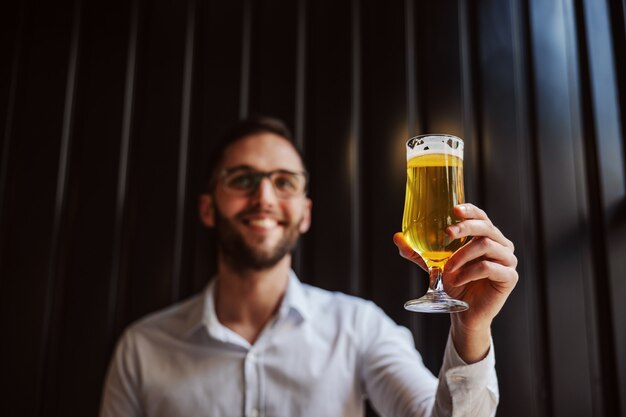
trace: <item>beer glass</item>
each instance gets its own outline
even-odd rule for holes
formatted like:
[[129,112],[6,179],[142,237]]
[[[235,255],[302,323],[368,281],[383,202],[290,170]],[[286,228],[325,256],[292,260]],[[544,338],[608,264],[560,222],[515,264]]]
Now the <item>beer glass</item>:
[[407,156],[407,181],[402,230],[405,239],[412,249],[418,253],[426,262],[429,273],[429,287],[427,293],[421,298],[407,301],[404,306],[407,310],[418,312],[458,312],[468,309],[468,303],[451,298],[443,289],[442,275],[446,262],[452,254],[465,243],[466,238],[452,240],[445,232],[447,227],[461,220],[453,213],[453,207],[464,202],[463,163],[463,140],[452,135],[432,134],[412,137],[406,144]]

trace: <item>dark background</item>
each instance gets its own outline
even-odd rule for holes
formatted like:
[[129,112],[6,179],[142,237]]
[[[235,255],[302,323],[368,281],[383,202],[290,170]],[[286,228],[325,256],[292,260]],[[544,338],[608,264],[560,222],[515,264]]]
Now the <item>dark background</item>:
[[295,268],[305,282],[374,299],[394,320],[411,328],[427,365],[436,372],[440,364],[449,318],[404,312],[403,301],[424,292],[427,277],[399,257],[390,237],[401,227],[405,180],[405,140],[418,133],[451,133],[466,139],[466,192],[469,200],[482,207],[516,245],[520,282],[493,326],[501,399],[498,416],[582,417],[626,416],[626,183],[625,179],[626,63],[626,0],[448,0],[444,1],[334,0],[175,0],[43,1],[2,2],[0,17],[0,372],[1,416],[89,416],[97,414],[102,382],[113,346],[122,329],[133,320],[202,289],[214,268],[210,235],[200,225],[196,213],[200,179],[217,134],[240,116],[259,113],[283,117],[296,132],[312,175],[313,225],[296,255]]

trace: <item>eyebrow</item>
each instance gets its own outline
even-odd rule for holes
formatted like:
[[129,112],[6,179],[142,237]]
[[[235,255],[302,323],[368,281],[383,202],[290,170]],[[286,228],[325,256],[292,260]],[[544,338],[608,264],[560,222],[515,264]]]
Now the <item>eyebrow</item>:
[[[223,168],[222,172],[230,173],[241,170],[244,171],[265,172],[266,171],[261,171],[248,165],[243,164],[238,166],[227,167]],[[280,172],[290,174],[305,174],[306,176],[306,171],[293,171],[288,169],[282,168],[272,170],[266,172]]]
[[239,165],[231,167],[225,167],[221,170],[227,172],[231,172],[239,170],[255,170],[254,168],[248,165],[242,164],[244,165]]

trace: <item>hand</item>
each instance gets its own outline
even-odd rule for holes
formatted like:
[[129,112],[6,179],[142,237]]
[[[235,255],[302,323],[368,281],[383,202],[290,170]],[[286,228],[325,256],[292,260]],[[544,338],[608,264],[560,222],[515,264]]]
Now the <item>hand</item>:
[[[471,204],[463,204],[454,207],[455,214],[464,220],[447,228],[446,233],[456,239],[464,237],[473,236],[470,242],[455,252],[450,258],[445,266],[443,280],[445,290],[450,296],[468,302],[470,310],[452,315],[452,335],[458,352],[466,362],[474,362],[484,356],[489,346],[490,326],[493,319],[499,312],[518,281],[518,275],[516,271],[517,259],[514,254],[514,245],[493,224],[484,211]],[[401,256],[412,261],[426,269],[425,261],[407,245],[400,232],[394,235],[394,242],[398,246]]]
[[467,301],[471,308],[460,315],[461,322],[468,330],[484,328],[489,326],[502,307],[518,281],[518,275],[515,269],[517,265],[517,259],[514,254],[514,246],[490,220],[484,211],[471,204],[465,204],[454,207],[455,214],[464,220],[450,227],[445,231],[449,236],[456,239],[470,236],[474,236],[471,241],[462,247],[453,254],[445,266],[443,282],[446,290],[450,296]]

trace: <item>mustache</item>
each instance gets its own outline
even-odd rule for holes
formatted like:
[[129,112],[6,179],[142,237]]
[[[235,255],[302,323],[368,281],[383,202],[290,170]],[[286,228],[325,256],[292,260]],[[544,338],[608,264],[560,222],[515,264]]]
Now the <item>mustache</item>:
[[283,223],[288,221],[279,211],[269,209],[265,209],[260,207],[250,207],[252,208],[245,209],[234,217],[239,220],[243,220],[248,217],[251,216],[265,215],[275,219],[279,222]]

